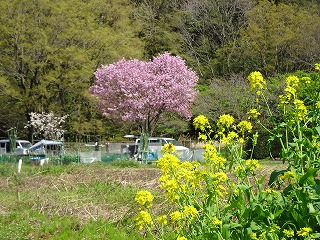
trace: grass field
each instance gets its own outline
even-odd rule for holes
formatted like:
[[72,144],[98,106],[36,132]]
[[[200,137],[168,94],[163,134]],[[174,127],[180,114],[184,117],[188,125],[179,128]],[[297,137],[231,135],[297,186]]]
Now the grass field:
[[[0,164],[0,226],[0,239],[84,239],[132,239],[149,239],[137,231],[134,225],[134,218],[138,211],[138,207],[134,201],[135,193],[141,189],[147,189],[155,195],[155,211],[160,211],[166,207],[166,203],[158,186],[159,171],[155,166],[140,164],[130,161],[117,161],[107,164],[103,163],[87,164],[53,165],[41,166],[23,165],[21,172],[17,174],[17,163]],[[259,174],[268,176],[273,170],[285,168],[281,162],[271,161],[261,162],[263,168]]]

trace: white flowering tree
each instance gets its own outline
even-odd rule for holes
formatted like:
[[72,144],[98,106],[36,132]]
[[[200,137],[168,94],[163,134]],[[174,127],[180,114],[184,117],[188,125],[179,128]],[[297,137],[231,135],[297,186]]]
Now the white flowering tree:
[[43,113],[36,113],[32,112],[31,114],[30,112],[30,120],[26,126],[26,128],[28,128],[32,127],[33,129],[33,135],[37,137],[42,137],[46,139],[57,140],[58,140],[62,139],[64,132],[62,126],[68,116],[69,115],[65,115],[61,117],[55,116],[53,112],[47,113],[41,112]]

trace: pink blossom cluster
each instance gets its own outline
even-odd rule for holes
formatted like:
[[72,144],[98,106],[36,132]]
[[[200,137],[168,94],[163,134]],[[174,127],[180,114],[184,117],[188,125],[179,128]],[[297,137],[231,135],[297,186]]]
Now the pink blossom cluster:
[[62,138],[64,133],[64,130],[62,129],[62,125],[65,121],[68,116],[69,115],[67,115],[60,117],[54,116],[53,112],[47,113],[41,112],[43,113],[37,113],[34,112],[30,113],[30,120],[26,126],[24,127],[26,128],[33,127],[34,131],[34,136],[43,137],[47,139],[57,140]]
[[95,72],[96,81],[94,86],[90,88],[91,93],[98,99],[98,106],[104,115],[113,116],[119,116],[125,121],[130,120],[134,121],[145,120],[148,118],[154,118],[164,112],[169,112],[176,113],[187,118],[191,118],[190,105],[193,102],[197,92],[194,88],[198,80],[197,74],[186,66],[185,62],[180,56],[173,56],[169,53],[164,53],[147,62],[136,60],[127,60],[123,59],[113,64],[103,66]]

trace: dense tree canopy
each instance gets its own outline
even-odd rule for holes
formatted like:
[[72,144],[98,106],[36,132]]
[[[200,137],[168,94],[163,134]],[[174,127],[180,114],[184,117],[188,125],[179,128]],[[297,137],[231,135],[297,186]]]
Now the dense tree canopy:
[[[115,60],[124,56],[131,57],[141,56],[139,49],[142,44],[135,36],[134,29],[130,16],[131,6],[128,1],[106,1],[100,0],[82,1],[76,0],[62,1],[37,0],[33,1],[25,0],[0,1],[0,8],[1,12],[0,23],[1,34],[0,39],[0,65],[1,81],[0,86],[2,95],[7,101],[7,105],[1,110],[6,113],[14,106],[16,110],[20,112],[20,119],[25,122],[31,112],[53,111],[58,114],[68,113],[70,117],[69,122],[70,131],[81,133],[91,131],[90,126],[85,124],[93,114],[88,89],[92,81],[94,69],[101,63]],[[8,115],[0,114],[6,119]]]
[[292,72],[301,69],[313,69],[314,63],[319,60],[320,52],[320,19],[319,12],[307,10],[294,5],[281,4],[276,5],[267,1],[262,1],[250,11],[246,13],[248,26],[242,30],[235,46],[230,46],[227,50],[232,57],[231,64],[233,71],[243,71],[248,73],[254,69],[259,70],[268,75],[273,75],[277,73]]
[[[68,115],[66,135],[101,134],[117,135],[132,130],[132,126],[104,118],[93,107],[93,100],[88,90],[94,82],[94,71],[102,64],[106,65],[117,61],[122,58],[146,61],[167,51],[182,57],[190,68],[194,69],[200,77],[197,88],[202,92],[193,105],[193,114],[203,111],[212,114],[211,119],[216,119],[220,111],[213,110],[218,108],[227,112],[238,112],[233,109],[238,108],[237,99],[252,99],[246,93],[245,76],[252,71],[260,70],[267,77],[301,70],[310,71],[315,63],[320,61],[320,2],[315,0],[280,0],[276,1],[266,0],[199,0],[76,0],[2,0],[0,6],[0,99],[3,105],[0,109],[0,130],[4,131],[17,126],[19,134],[27,135],[23,127],[29,119],[31,112],[53,112],[58,116]],[[168,128],[181,128],[183,122],[176,118],[169,124],[162,122],[159,134],[171,132]],[[273,85],[281,88],[281,80]],[[240,110],[250,103],[240,105]],[[228,92],[235,93],[228,96]]]

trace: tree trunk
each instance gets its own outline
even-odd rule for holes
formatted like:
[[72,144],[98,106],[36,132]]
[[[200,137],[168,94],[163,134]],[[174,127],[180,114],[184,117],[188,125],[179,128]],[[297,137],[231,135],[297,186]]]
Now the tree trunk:
[[150,120],[146,119],[142,126],[140,140],[140,144],[141,158],[143,163],[147,163],[148,161],[149,149],[149,141],[148,141],[150,134],[149,121]]

